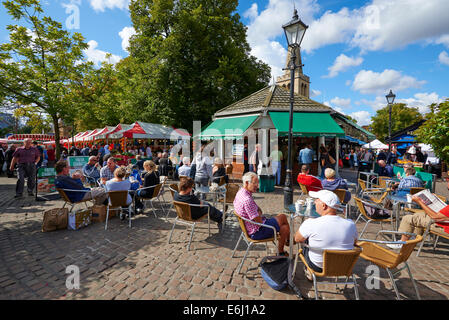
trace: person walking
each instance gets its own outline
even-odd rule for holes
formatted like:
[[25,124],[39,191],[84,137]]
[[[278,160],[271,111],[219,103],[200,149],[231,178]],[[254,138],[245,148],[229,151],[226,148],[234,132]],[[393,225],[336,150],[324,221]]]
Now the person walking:
[[13,171],[16,163],[18,164],[18,180],[16,186],[16,193],[15,198],[19,198],[23,196],[24,183],[26,177],[28,178],[27,183],[28,194],[31,196],[34,196],[34,191],[36,175],[36,167],[40,160],[40,154],[38,149],[32,146],[32,141],[28,138],[24,140],[24,146],[16,149],[13,155],[13,158],[10,166],[10,170]]

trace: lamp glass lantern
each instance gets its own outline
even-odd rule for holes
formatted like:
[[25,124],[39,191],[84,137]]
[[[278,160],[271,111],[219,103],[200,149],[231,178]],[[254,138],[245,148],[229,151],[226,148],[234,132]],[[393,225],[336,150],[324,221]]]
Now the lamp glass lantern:
[[308,27],[308,26],[303,23],[299,18],[297,12],[295,8],[293,19],[291,21],[281,27],[284,29],[285,34],[288,44],[288,46],[300,46],[301,43],[303,39],[305,32]]
[[386,97],[388,104],[393,104],[396,96],[392,91],[391,89],[388,95],[386,95]]

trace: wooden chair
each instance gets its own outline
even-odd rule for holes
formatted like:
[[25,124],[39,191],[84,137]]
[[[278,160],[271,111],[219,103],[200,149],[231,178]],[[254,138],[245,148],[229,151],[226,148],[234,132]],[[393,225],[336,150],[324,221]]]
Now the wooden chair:
[[[357,197],[354,197],[354,199],[358,208],[360,212],[359,216],[358,217],[355,222],[357,224],[358,220],[362,218],[366,223],[359,236],[360,238],[363,235],[370,222],[379,222],[382,230],[383,228],[383,222],[390,222],[393,229],[393,222],[395,218],[392,211],[384,208],[380,207],[375,203],[363,200]],[[386,211],[390,214],[390,218],[374,218],[372,217],[366,212],[365,205],[368,206],[378,209]]]
[[109,217],[109,212],[117,210],[120,211],[119,214],[122,214],[123,210],[127,210],[129,217],[129,227],[131,227],[131,217],[132,211],[131,207],[133,203],[127,204],[128,194],[128,190],[123,190],[125,191],[111,191],[107,192],[110,203],[107,207],[107,210],[105,226],[105,230],[107,230],[107,226]]
[[427,188],[419,187],[411,187],[410,190],[410,194],[413,195],[421,191],[426,189]]
[[[356,300],[359,300],[357,284],[355,276],[352,272],[355,264],[359,257],[362,251],[358,246],[351,250],[323,250],[323,265],[322,272],[317,272],[310,268],[305,259],[302,248],[300,249],[295,259],[295,265],[293,273],[293,278],[295,274],[298,257],[299,256],[305,266],[312,276],[314,285],[315,299],[318,300],[318,285],[316,277],[337,277],[336,282],[320,281],[322,283],[334,283],[337,288],[337,284],[345,284],[345,288],[349,284],[354,286],[354,291]],[[337,282],[339,277],[343,277],[347,277],[344,282]],[[348,281],[350,276],[352,277],[352,281]]]
[[[269,225],[264,224],[255,222],[251,220],[241,217],[234,211],[233,212],[238,220],[241,228],[242,232],[238,241],[234,249],[231,257],[233,258],[236,250],[241,240],[243,239],[247,245],[247,248],[245,253],[238,268],[237,273],[240,273],[242,267],[247,256],[248,252],[253,244],[265,243],[266,247],[267,254],[268,256],[268,247],[267,243],[272,241],[275,245],[276,249],[276,255],[279,255],[277,241],[278,241],[279,235],[274,227]],[[246,228],[245,221],[256,225],[263,226],[273,229],[273,236],[274,237],[260,240],[253,240],[249,235]]]
[[349,217],[349,213],[350,207],[349,203],[347,203],[345,202],[345,198],[347,190],[343,189],[336,189],[332,191],[338,196],[338,197],[342,205],[344,206],[345,210],[345,217],[346,219]]
[[[240,188],[241,187],[237,184],[233,183],[228,183],[226,187],[226,192],[224,198],[223,198],[218,201],[224,204],[223,217],[223,231],[224,231],[226,219],[227,218],[229,209],[233,208],[233,203],[236,195]],[[226,207],[227,205],[228,209],[226,211]]]
[[[418,300],[420,300],[420,297],[418,289],[407,262],[416,245],[423,240],[423,236],[417,235],[415,239],[404,242],[402,241],[380,241],[376,240],[360,239],[357,245],[363,248],[363,252],[359,255],[366,260],[382,268],[386,269],[391,281],[398,300],[400,300],[399,292],[395,282],[394,276],[400,273],[402,270],[407,269],[410,278],[415,289]],[[381,246],[378,244],[391,244],[389,243],[402,244],[401,250],[397,253]],[[394,231],[386,231],[382,230],[377,234],[386,233],[390,233],[398,235],[403,234],[411,235],[413,234]],[[397,269],[401,263],[405,264],[402,268]],[[396,269],[394,273],[391,270]]]
[[302,195],[308,195],[308,191],[306,185],[299,183],[302,193]]
[[[208,232],[210,237],[210,219],[209,215],[210,207],[207,205],[200,205],[184,203],[185,202],[172,201],[177,214],[177,216],[175,220],[169,237],[168,242],[170,244],[173,232],[175,227],[177,223],[183,224],[192,227],[191,232],[190,238],[188,246],[188,251],[190,250],[191,240],[192,242],[195,227],[196,223],[202,220],[207,217],[208,221]],[[191,207],[207,207],[208,213],[202,216],[198,219],[193,219],[191,213]]]
[[[146,207],[146,202],[150,202],[152,209],[153,213],[157,219],[157,216],[153,201],[157,200],[160,202],[159,196],[160,198],[161,194],[162,188],[162,183],[159,183],[159,184],[138,189],[139,190],[143,190],[151,188],[154,188],[152,197],[151,198],[147,198],[139,197],[135,191],[133,202],[134,202],[134,210],[135,208],[135,199],[139,199],[143,200],[144,208],[145,211]],[[165,210],[162,204],[161,203],[161,207],[165,214]]]
[[[62,208],[64,208],[68,203],[71,207],[68,213],[72,212],[73,208],[78,204],[82,204],[83,203],[85,204],[87,209],[89,209],[87,202],[91,201],[93,206],[93,202],[94,200],[93,198],[90,190],[78,190],[68,189],[56,188],[61,197],[65,202]],[[89,199],[81,200],[77,202],[72,202],[68,196],[67,196],[66,192],[81,192],[84,194],[88,193],[91,195]]]

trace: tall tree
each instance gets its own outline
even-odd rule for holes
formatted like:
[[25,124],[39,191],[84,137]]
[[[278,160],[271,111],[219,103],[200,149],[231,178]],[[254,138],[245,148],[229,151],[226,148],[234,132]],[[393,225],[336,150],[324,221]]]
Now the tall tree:
[[147,119],[170,125],[191,129],[193,120],[200,120],[204,123],[209,122],[214,112],[250,94],[267,85],[270,79],[270,67],[249,54],[251,49],[246,40],[246,28],[240,20],[240,16],[236,12],[238,0],[132,0],[130,6],[131,17],[136,33],[130,40],[130,54],[138,63],[139,71],[133,75],[138,77],[136,88],[143,91],[137,93],[138,99],[129,96]]
[[449,98],[447,100],[439,104],[432,104],[430,107],[431,112],[426,115],[427,120],[417,131],[418,140],[424,143],[429,144],[433,147],[436,156],[447,163],[449,163]]
[[[400,103],[392,105],[391,120],[391,133],[401,130],[423,119],[423,117],[417,108],[409,108],[404,104]],[[387,143],[389,132],[388,130],[389,126],[389,108],[388,106],[377,111],[375,116],[372,117],[372,131],[377,137],[377,138],[386,143]]]
[[61,24],[47,16],[42,17],[43,10],[38,0],[12,0],[3,2],[10,16],[23,25],[8,25],[10,43],[0,44],[0,98],[22,105],[31,106],[48,114],[51,118],[55,132],[56,152],[58,158],[60,153],[60,120],[75,118],[77,107],[73,100],[73,91],[79,79],[83,79],[84,74],[92,68],[92,63],[82,62],[83,52],[88,46],[81,34],[77,33],[71,34],[62,28]]

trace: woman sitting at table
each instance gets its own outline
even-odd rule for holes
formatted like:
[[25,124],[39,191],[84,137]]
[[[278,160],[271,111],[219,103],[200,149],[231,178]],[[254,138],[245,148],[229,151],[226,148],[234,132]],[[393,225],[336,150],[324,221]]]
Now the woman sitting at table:
[[215,183],[219,184],[221,177],[224,177],[226,183],[228,183],[228,177],[226,174],[226,170],[223,163],[222,159],[218,158],[217,157],[214,161],[214,165],[212,169],[212,175],[213,177],[212,182]]
[[[139,198],[153,198],[154,189],[156,185],[160,183],[159,175],[156,170],[156,166],[154,162],[150,160],[146,160],[143,165],[145,172],[143,177],[144,181],[143,185],[141,189],[136,190],[136,193]],[[139,210],[143,209],[143,203],[136,197],[136,208]]]
[[[129,180],[125,179],[126,173],[126,169],[122,167],[118,167],[118,168],[114,170],[114,178],[107,181],[105,185],[105,188],[106,192],[113,191],[128,191],[127,200],[127,205],[130,205],[132,203],[132,199],[130,194],[129,193],[130,187],[131,189],[131,184]],[[124,219],[125,215],[121,214],[119,219]],[[109,203],[110,205],[110,200]]]
[[337,189],[342,189],[346,190],[345,199],[344,197],[344,202],[347,203],[349,202],[351,198],[351,194],[348,190],[348,187],[346,182],[344,179],[336,177],[336,173],[334,169],[330,168],[326,168],[325,171],[325,177],[326,178],[321,181],[323,189],[333,191]]
[[395,194],[397,196],[405,196],[410,193],[410,188],[415,187],[423,187],[423,181],[419,178],[415,176],[416,170],[412,167],[408,167],[404,169],[405,173],[405,177],[401,179],[399,183],[397,183],[393,186],[393,190],[397,188],[397,190]]
[[210,207],[209,212],[209,216],[211,220],[217,222],[217,226],[220,231],[222,230],[222,212],[206,202],[200,201],[193,193],[194,179],[190,178],[182,178],[179,183],[178,188],[179,192],[175,192],[174,197],[174,201],[182,202],[190,204],[203,205],[202,207],[191,206],[191,213],[192,219],[198,219],[207,214],[208,210],[208,206]]

